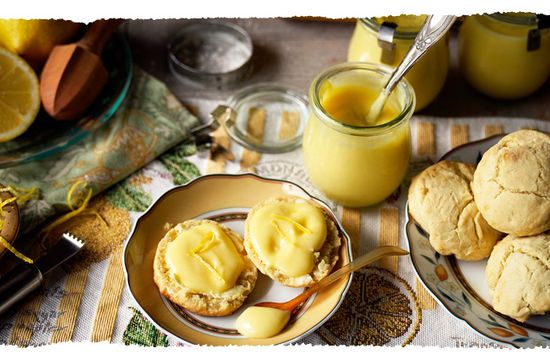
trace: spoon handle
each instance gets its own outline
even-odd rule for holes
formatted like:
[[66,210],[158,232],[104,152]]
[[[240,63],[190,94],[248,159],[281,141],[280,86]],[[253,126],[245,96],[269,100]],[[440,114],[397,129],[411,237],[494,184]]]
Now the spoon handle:
[[413,44],[404,58],[396,70],[392,74],[383,91],[387,94],[390,94],[399,81],[424,54],[427,50],[441,39],[457,18],[457,16],[451,15],[430,15],[419,32]]
[[407,255],[408,251],[395,246],[381,246],[372,250],[350,262],[312,286],[305,291],[310,292],[310,296],[321,288],[330,284],[337,280],[341,277],[359,269],[380,259],[387,256],[398,256]]
[[308,288],[301,294],[289,301],[284,303],[264,302],[256,304],[254,306],[272,307],[293,312],[295,308],[306,300],[320,289],[334,282],[343,276],[361,268],[382,258],[388,256],[399,256],[409,254],[406,250],[393,246],[380,246],[357,258],[315,284]]

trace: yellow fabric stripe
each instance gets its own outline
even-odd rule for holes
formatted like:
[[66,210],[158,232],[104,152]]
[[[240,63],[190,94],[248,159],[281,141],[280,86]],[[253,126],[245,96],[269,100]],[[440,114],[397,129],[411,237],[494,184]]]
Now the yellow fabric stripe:
[[[417,155],[422,156],[436,156],[435,125],[429,122],[419,122],[417,125]],[[420,307],[425,310],[435,309],[435,301],[422,285],[418,278],[415,278],[416,293]],[[453,141],[453,135],[451,135],[451,143],[457,141],[456,137]],[[459,133],[462,130],[458,130]]]
[[11,333],[7,343],[10,345],[16,345],[22,347],[28,347],[33,335],[34,328],[38,318],[38,314],[43,300],[43,293],[40,289],[21,305],[15,317],[15,319]]
[[485,137],[489,137],[495,135],[504,133],[503,132],[503,127],[502,125],[492,124],[487,124],[484,129]]
[[110,342],[113,333],[119,305],[125,280],[122,264],[122,249],[120,246],[112,255],[109,263],[97,309],[90,340],[94,342],[106,341]]
[[436,308],[437,304],[436,302],[431,295],[425,288],[421,282],[420,282],[417,277],[416,283],[416,287],[417,299],[420,305],[423,310],[432,310]]
[[342,216],[342,224],[351,239],[352,253],[354,257],[358,256],[359,246],[361,231],[361,214],[360,210],[343,207]]
[[461,125],[456,124],[451,126],[450,129],[451,148],[455,148],[456,147],[464,144],[468,142],[469,140],[469,129],[468,125],[465,124]]
[[67,342],[72,340],[77,318],[88,277],[89,270],[88,266],[82,270],[69,273],[66,278],[64,288],[64,293],[59,305],[58,313],[60,314],[57,319],[56,325],[51,337],[51,343]]
[[421,121],[417,123],[417,156],[435,156],[436,152],[435,131],[435,125],[430,122]]
[[[379,246],[399,246],[399,210],[394,207],[388,207],[380,209],[380,223]],[[393,256],[384,258],[378,261],[379,266],[388,270],[396,274],[398,273],[398,257]]]

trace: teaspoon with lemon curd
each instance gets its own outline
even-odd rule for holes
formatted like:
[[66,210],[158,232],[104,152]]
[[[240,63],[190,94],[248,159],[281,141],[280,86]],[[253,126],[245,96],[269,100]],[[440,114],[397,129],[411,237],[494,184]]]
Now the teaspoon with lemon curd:
[[243,335],[252,338],[268,338],[277,335],[286,325],[300,304],[304,302],[310,297],[322,288],[331,284],[335,281],[346,275],[380,259],[387,256],[401,256],[409,254],[406,250],[393,246],[380,246],[370,251],[347,264],[315,284],[308,288],[301,294],[289,301],[283,303],[273,302],[262,302],[248,308],[239,316],[236,322],[237,331]]
[[457,17],[453,15],[429,15],[419,32],[413,44],[399,65],[390,76],[382,90],[376,99],[373,103],[365,120],[367,124],[374,124],[380,115],[389,96],[392,91],[398,83],[418,60],[436,43],[443,37],[453,24]]

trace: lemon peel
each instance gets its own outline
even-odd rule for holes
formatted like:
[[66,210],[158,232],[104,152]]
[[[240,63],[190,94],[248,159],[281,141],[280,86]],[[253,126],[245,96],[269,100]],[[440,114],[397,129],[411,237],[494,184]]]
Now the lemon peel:
[[[73,218],[84,215],[94,215],[99,218],[104,225],[108,228],[108,225],[104,218],[95,210],[87,210],[88,204],[93,194],[93,190],[88,187],[88,183],[83,180],[78,180],[70,187],[67,193],[66,201],[68,206],[71,211],[63,215],[42,229],[42,240],[46,239],[53,229]],[[82,187],[82,189],[77,192],[78,187]]]
[[6,248],[8,250],[14,255],[25,262],[26,262],[33,265],[34,261],[20,252],[16,249],[5,239],[1,236],[0,237],[0,244]]

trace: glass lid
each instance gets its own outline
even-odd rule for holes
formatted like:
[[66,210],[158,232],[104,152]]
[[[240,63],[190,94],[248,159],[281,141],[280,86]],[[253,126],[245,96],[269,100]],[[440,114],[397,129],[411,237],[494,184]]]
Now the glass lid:
[[243,88],[228,99],[227,104],[218,106],[211,114],[216,121],[224,127],[233,140],[245,147],[263,153],[281,153],[290,151],[300,146],[304,129],[309,113],[307,97],[299,91],[274,84],[260,84]]

